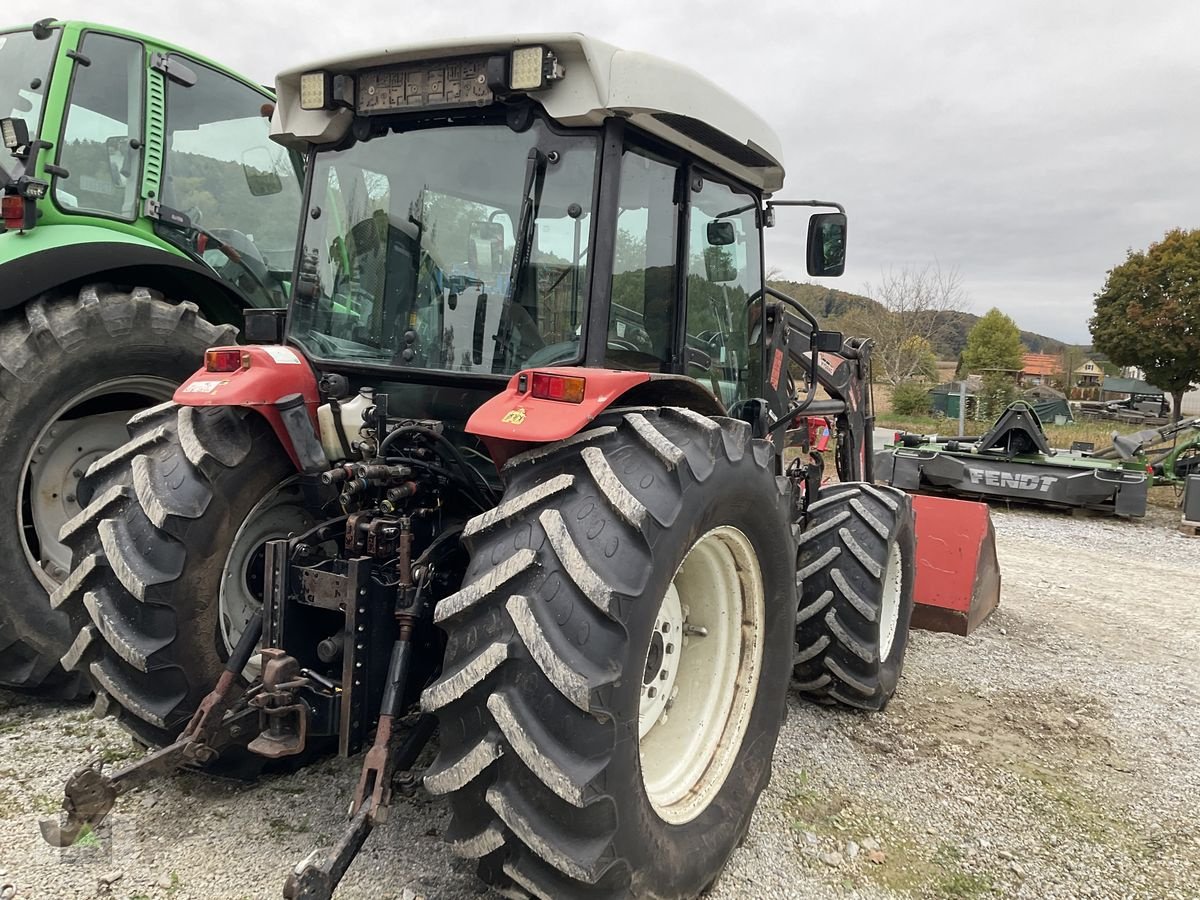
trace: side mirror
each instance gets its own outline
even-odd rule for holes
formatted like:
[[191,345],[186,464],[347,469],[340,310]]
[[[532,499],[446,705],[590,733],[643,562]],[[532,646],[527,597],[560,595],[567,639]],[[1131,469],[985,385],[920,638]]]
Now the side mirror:
[[282,181],[276,169],[270,151],[263,147],[248,150],[242,154],[242,167],[246,183],[251,195],[257,197],[278,194],[283,191]]
[[819,213],[812,216],[809,223],[807,246],[807,270],[809,275],[815,277],[835,277],[843,274],[845,266],[847,220],[844,213]]
[[469,224],[467,255],[468,265],[475,273],[493,274],[502,268],[504,253],[504,229],[502,223],[489,221],[474,221]]
[[111,180],[114,185],[123,186],[132,173],[132,164],[134,156],[132,139],[127,136],[112,136],[105,139],[106,152],[108,160]]
[[707,243],[711,246],[727,246],[736,243],[736,233],[733,223],[729,221],[718,220],[707,223]]
[[813,332],[812,339],[813,344],[818,352],[840,353],[842,349],[844,341],[843,333],[839,331],[832,331],[818,330]]

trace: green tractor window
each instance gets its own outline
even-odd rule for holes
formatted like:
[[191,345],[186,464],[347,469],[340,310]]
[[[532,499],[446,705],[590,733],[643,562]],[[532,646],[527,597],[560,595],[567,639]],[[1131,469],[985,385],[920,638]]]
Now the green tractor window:
[[85,35],[79,51],[90,63],[75,66],[58,164],[69,172],[69,177],[55,180],[55,196],[59,205],[66,210],[112,216],[129,220],[136,219],[141,157],[142,107],[144,50],[141,43],[93,31]]
[[[234,283],[259,306],[270,301],[264,294],[275,293],[292,268],[296,233],[295,213],[300,204],[299,187],[290,155],[269,139],[270,102],[262,94],[242,82],[188,59],[184,63],[196,77],[195,85],[167,79],[166,152],[160,199],[165,206],[186,214],[190,223],[232,248],[241,257],[235,264],[214,247],[195,247],[222,277]],[[176,243],[190,236],[175,229],[159,228],[161,236]]]
[[[0,34],[0,118],[12,117],[24,120],[31,133],[38,131],[51,68],[60,32],[56,31],[51,39],[38,40],[30,30]],[[20,163],[7,152],[0,152],[0,172],[13,177]]]

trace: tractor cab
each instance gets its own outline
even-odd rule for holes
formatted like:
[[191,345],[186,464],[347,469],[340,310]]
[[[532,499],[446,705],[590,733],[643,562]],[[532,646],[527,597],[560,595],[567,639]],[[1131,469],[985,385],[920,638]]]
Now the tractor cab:
[[280,103],[274,121],[275,139],[307,156],[308,198],[286,338],[322,371],[385,372],[388,380],[479,389],[480,401],[523,369],[575,366],[654,374],[722,411],[764,394],[762,355],[764,200],[782,184],[779,141],[764,121],[716,86],[667,62],[574,35],[548,35],[535,41],[504,39],[370,55],[286,73],[279,78]]
[[[269,120],[275,104],[269,91],[208,60],[152,38],[97,25],[44,19],[27,28],[0,33],[0,193],[4,198],[0,264],[44,265],[31,254],[70,241],[119,240],[120,248],[93,249],[96,259],[81,251],[61,260],[52,277],[89,273],[109,262],[126,269],[141,265],[167,267],[174,258],[256,307],[281,306],[286,302],[294,254],[296,212],[300,201],[300,160],[269,140]],[[42,273],[34,285],[52,276]]]

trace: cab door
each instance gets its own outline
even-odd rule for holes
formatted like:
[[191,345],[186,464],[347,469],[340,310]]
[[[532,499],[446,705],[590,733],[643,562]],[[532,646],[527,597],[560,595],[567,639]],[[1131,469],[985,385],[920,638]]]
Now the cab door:
[[275,104],[270,96],[231,75],[184,56],[175,54],[155,57],[153,85],[162,91],[161,171],[158,175],[158,202],[170,211],[184,215],[186,228],[161,217],[154,230],[162,237],[203,259],[221,278],[236,287],[255,307],[278,306],[287,302],[287,283],[293,267],[302,196],[299,170],[287,150],[270,140],[270,115]]

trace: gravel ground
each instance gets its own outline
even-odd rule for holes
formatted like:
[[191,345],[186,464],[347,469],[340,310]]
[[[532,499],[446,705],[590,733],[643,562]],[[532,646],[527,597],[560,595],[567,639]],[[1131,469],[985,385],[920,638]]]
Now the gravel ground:
[[[1002,608],[970,638],[916,632],[897,698],[883,715],[848,714],[792,702],[776,755],[774,778],[757,811],[751,831],[711,894],[713,900],[737,898],[1059,897],[1064,898],[1200,898],[1200,590],[1200,541],[1176,534],[1167,510],[1135,523],[996,509],[993,514],[1004,581]],[[58,851],[41,843],[36,823],[56,810],[63,777],[83,758],[98,753],[115,763],[138,755],[119,729],[79,706],[39,703],[0,692],[0,898],[276,898],[287,866],[337,834],[357,773],[357,761],[327,760],[298,773],[242,784],[189,774],[121,799],[108,827],[87,845]],[[399,798],[390,821],[370,840],[337,896],[344,898],[475,898],[484,892],[439,841],[448,816],[443,804],[413,790]]]

